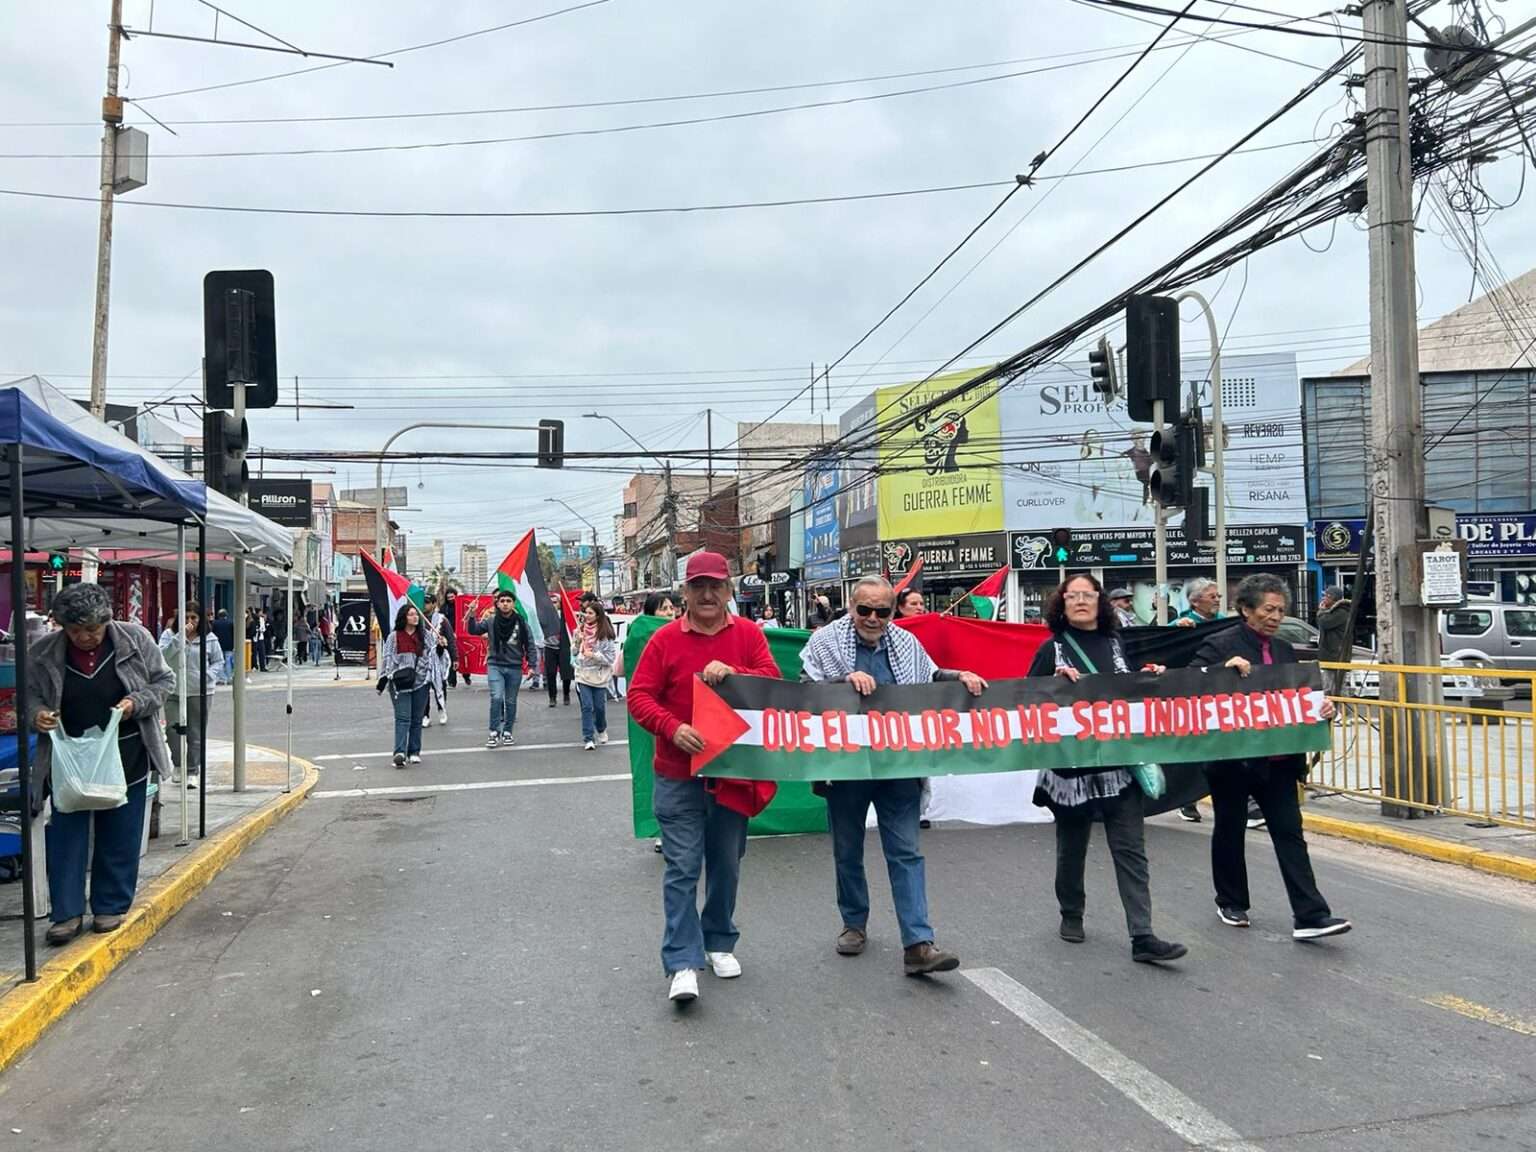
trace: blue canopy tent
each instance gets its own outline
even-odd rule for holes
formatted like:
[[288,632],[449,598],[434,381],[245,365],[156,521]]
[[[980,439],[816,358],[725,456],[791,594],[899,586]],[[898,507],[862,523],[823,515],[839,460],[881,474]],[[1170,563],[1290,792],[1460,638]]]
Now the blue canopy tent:
[[293,533],[214,491],[97,419],[42,377],[31,376],[0,386],[0,443],[5,449],[8,469],[0,483],[0,511],[9,515],[11,560],[11,583],[18,731],[16,744],[23,862],[23,912],[26,979],[36,975],[31,837],[30,758],[26,736],[27,649],[25,567],[21,560],[27,551],[109,547],[174,549],[184,559],[187,527],[196,528],[200,570],[210,547],[271,568],[291,568]]

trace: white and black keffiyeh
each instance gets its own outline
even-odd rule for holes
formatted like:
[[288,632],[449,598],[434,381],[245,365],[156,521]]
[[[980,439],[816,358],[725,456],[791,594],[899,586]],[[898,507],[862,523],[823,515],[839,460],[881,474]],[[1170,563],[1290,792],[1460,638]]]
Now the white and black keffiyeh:
[[[802,670],[806,678],[812,681],[833,681],[847,678],[856,668],[856,647],[859,642],[851,613],[819,629],[811,636],[801,653]],[[932,682],[937,668],[915,636],[900,627],[889,627],[885,634],[886,650],[896,684],[915,684]]]

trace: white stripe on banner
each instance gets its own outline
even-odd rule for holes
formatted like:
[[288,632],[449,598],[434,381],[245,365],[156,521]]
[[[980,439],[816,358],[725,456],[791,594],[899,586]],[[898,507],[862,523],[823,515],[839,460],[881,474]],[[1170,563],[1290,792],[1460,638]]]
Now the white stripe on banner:
[[[826,726],[821,713],[798,714],[773,710],[742,710],[737,713],[749,727],[734,744],[742,746],[784,748],[786,737],[795,748],[826,749]],[[1086,726],[1070,706],[1055,708],[1055,732],[1062,740],[1075,739],[1090,727],[1125,736],[1142,736],[1147,730],[1146,701],[1125,701],[1129,709],[1116,718],[1110,701],[1098,702]],[[994,743],[1019,742],[1024,739],[1024,720],[1018,707],[992,709],[995,722],[1006,721],[1007,733],[1005,740],[1000,730],[994,737]],[[869,748],[870,716],[847,713],[844,743]],[[1194,718],[1203,725],[1204,735],[1222,731],[1215,702],[1209,702]],[[909,743],[926,744],[921,713],[909,713],[904,716]],[[958,733],[964,745],[973,742],[973,710],[958,711]],[[1308,690],[1307,698],[1315,714],[1327,699],[1321,690]],[[901,713],[881,713],[887,724]]]

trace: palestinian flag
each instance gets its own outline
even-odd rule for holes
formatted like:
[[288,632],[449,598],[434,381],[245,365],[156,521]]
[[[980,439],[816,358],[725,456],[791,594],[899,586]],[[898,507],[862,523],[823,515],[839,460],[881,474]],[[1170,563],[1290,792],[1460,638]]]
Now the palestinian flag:
[[424,596],[423,589],[391,569],[380,565],[367,552],[363,550],[364,571],[372,609],[382,635],[393,629],[396,616],[401,606],[408,602],[414,604],[419,610],[423,610]]
[[392,548],[387,546],[382,550],[381,557],[381,567],[386,570],[392,572],[398,572],[398,566]]
[[974,610],[976,618],[989,621],[998,619],[999,615],[1000,601],[1010,569],[1006,564],[985,580],[970,590],[968,597]]
[[516,610],[530,630],[536,650],[542,648],[546,636],[558,635],[561,627],[561,614],[551,599],[540,568],[534,530],[530,529],[499,566],[496,572],[497,589],[511,591],[515,598]]

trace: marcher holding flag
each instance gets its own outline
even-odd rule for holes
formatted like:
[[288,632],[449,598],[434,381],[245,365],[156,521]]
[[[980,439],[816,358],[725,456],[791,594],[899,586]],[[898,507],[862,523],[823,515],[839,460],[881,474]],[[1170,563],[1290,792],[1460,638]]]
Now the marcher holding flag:
[[[913,778],[829,782],[814,786],[826,798],[835,865],[837,898],[843,926],[835,945],[839,955],[856,956],[866,950],[869,897],[864,865],[867,813],[874,805],[903,947],[903,969],[908,977],[958,969],[959,956],[936,947],[928,915],[924,858],[919,850],[919,827],[923,780]],[[941,680],[960,680],[972,695],[980,695],[987,683],[971,672],[938,669],[914,635],[889,626],[894,607],[894,590],[882,576],[865,576],[854,586],[850,614],[815,632],[801,653],[803,679],[814,682],[846,682],[862,696],[869,696],[879,685],[918,684]]]
[[534,663],[539,649],[534,645],[526,620],[516,611],[516,598],[511,590],[502,587],[495,595],[494,608],[485,609],[478,618],[472,615],[467,618],[468,632],[488,636],[486,677],[490,693],[489,731],[485,747],[509,746],[515,743],[514,732],[519,692],[525,663]]
[[[1185,945],[1160,939],[1153,932],[1148,866],[1144,843],[1143,794],[1129,767],[1054,769],[1042,772],[1034,802],[1051,810],[1055,818],[1057,850],[1055,890],[1061,914],[1060,937],[1069,943],[1082,943],[1086,938],[1083,923],[1085,905],[1084,872],[1093,818],[1102,818],[1131,939],[1133,960],[1140,963],[1164,963],[1187,955]],[[1113,609],[1097,579],[1086,573],[1069,577],[1050,597],[1043,620],[1055,635],[1037,650],[1030,676],[1061,676],[1075,682],[1084,675],[1130,674]],[[1162,673],[1164,667],[1150,664],[1144,670]]]

